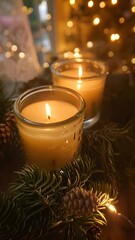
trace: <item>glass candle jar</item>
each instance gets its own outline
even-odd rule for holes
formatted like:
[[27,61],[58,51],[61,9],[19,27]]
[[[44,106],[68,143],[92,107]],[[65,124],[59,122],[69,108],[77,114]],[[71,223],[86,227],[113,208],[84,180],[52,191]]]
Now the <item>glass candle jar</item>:
[[65,165],[75,159],[78,155],[82,134],[82,129],[84,117],[85,109],[85,103],[82,97],[76,92],[70,89],[62,87],[48,86],[41,86],[43,87],[34,88],[27,91],[17,98],[14,105],[14,110],[17,122],[18,128],[24,147],[26,154],[26,158],[28,163],[35,164],[40,167],[49,170],[58,170]]
[[84,125],[84,129],[90,127],[97,122],[100,116],[101,105],[103,94],[105,84],[106,76],[108,72],[107,67],[104,62],[96,60],[84,58],[75,58],[77,59],[73,59],[59,60],[52,64],[51,68],[53,79],[53,84],[56,86],[63,86],[74,90],[78,92],[84,99],[86,103],[86,109]]

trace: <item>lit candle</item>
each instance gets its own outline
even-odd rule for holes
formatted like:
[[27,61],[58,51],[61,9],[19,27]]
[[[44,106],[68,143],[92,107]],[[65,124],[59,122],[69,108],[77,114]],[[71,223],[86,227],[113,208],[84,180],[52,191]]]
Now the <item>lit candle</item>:
[[101,103],[104,89],[107,70],[105,64],[99,61],[95,61],[90,59],[67,59],[69,60],[58,61],[54,63],[51,67],[52,72],[53,76],[53,81],[54,85],[58,86],[62,86],[73,89],[79,93],[80,93],[82,97],[83,97],[86,103],[86,110],[85,117],[84,128],[87,128],[92,125],[99,119]]
[[33,89],[21,95],[15,102],[14,109],[17,121],[19,132],[23,143],[27,158],[28,163],[37,165],[48,170],[57,170],[73,160],[77,157],[81,139],[82,132],[82,128],[84,116],[85,104],[82,97],[74,91],[65,88],[49,86],[46,86],[34,89]]

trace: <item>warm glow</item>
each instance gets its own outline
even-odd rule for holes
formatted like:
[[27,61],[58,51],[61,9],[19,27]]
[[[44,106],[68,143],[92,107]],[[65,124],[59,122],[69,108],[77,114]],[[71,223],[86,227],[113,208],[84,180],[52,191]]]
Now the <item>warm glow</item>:
[[44,63],[43,64],[44,69],[45,68],[49,68],[49,64],[50,63],[46,62]]
[[115,207],[111,204],[108,204],[106,205],[108,209],[115,213],[117,213],[117,211]]
[[132,58],[131,60],[132,64],[135,64],[135,58]]
[[79,79],[82,77],[82,67],[80,65],[78,71],[79,80],[77,82],[77,89],[80,89],[81,88],[82,80]]
[[103,0],[102,2],[100,2],[99,6],[101,7],[99,8],[104,8],[106,4],[105,3]]
[[75,59],[76,58],[82,57],[82,56],[79,52],[75,52],[74,55]]
[[50,107],[48,103],[45,104],[46,115],[49,120],[50,120],[51,116],[51,111]]
[[50,31],[48,32],[52,31],[52,25],[48,25],[46,29],[48,30],[46,31]]
[[135,25],[132,29],[133,32],[135,32]]
[[120,17],[122,18],[119,18],[119,23],[121,23],[121,24],[125,22],[125,21],[124,17]]
[[99,17],[95,17],[93,21],[94,26],[95,25],[98,25],[100,22],[100,18]]
[[128,68],[125,64],[123,67],[122,65],[122,70],[123,72],[127,72],[128,70]]
[[17,52],[17,46],[16,45],[12,45],[11,50],[15,52],[16,50]]
[[11,53],[10,52],[6,52],[5,55],[6,58],[10,58],[11,57]]
[[115,41],[119,39],[120,37],[121,36],[117,33],[113,33],[110,38],[112,40],[110,41]]
[[74,52],[79,53],[80,51],[80,49],[79,48],[75,48],[74,51]]
[[46,20],[51,20],[51,14],[47,14],[46,16]]
[[90,0],[88,3],[88,7],[93,7],[94,3],[92,0]]
[[73,5],[75,4],[75,0],[70,0],[70,4]]
[[135,13],[135,7],[134,5],[131,9],[132,12]]
[[83,67],[79,66],[78,75],[80,79],[82,76],[82,68]]
[[72,26],[73,28],[73,22],[72,21],[68,21],[67,24],[67,26],[71,28]]
[[25,53],[24,52],[21,52],[20,51],[19,56],[22,60],[25,56]]
[[111,0],[111,2],[113,5],[117,4],[118,0]]
[[115,54],[111,51],[109,51],[108,54],[109,57],[113,57],[114,55]]
[[88,43],[87,41],[87,46],[88,48],[92,48],[93,46],[93,42],[89,41]]

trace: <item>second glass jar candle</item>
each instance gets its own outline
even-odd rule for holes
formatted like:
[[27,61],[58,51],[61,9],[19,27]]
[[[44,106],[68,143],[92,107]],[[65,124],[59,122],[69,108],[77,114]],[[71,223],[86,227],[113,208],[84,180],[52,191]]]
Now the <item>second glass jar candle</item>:
[[75,59],[69,59],[59,60],[52,64],[51,68],[53,79],[53,84],[57,86],[62,86],[73,89],[74,90],[78,92],[84,99],[86,103],[86,109],[84,125],[84,129],[86,129],[90,127],[97,122],[100,116],[101,105],[104,89],[106,77],[108,70],[106,65],[104,62],[97,60],[82,58],[77,58]]

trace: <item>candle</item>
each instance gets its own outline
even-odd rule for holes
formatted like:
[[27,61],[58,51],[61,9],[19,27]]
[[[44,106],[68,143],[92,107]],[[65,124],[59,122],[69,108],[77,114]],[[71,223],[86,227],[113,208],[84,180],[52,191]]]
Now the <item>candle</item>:
[[53,76],[53,81],[54,85],[67,87],[73,89],[79,93],[81,94],[81,95],[84,99],[86,103],[86,110],[85,115],[84,128],[87,128],[93,125],[99,118],[101,105],[105,83],[107,69],[104,63],[99,61],[95,61],[90,59],[72,59],[68,60],[58,61],[53,64],[52,63],[51,69]]
[[65,165],[73,160],[78,156],[78,152],[80,145],[82,133],[82,128],[84,116],[85,104],[83,98],[77,93],[69,89],[59,87],[47,86],[43,86],[45,87],[36,88],[28,91],[20,96],[16,101],[14,107],[14,111],[16,116],[19,132],[23,143],[27,158],[27,162],[31,164],[35,164],[42,168],[49,170],[58,170]]

